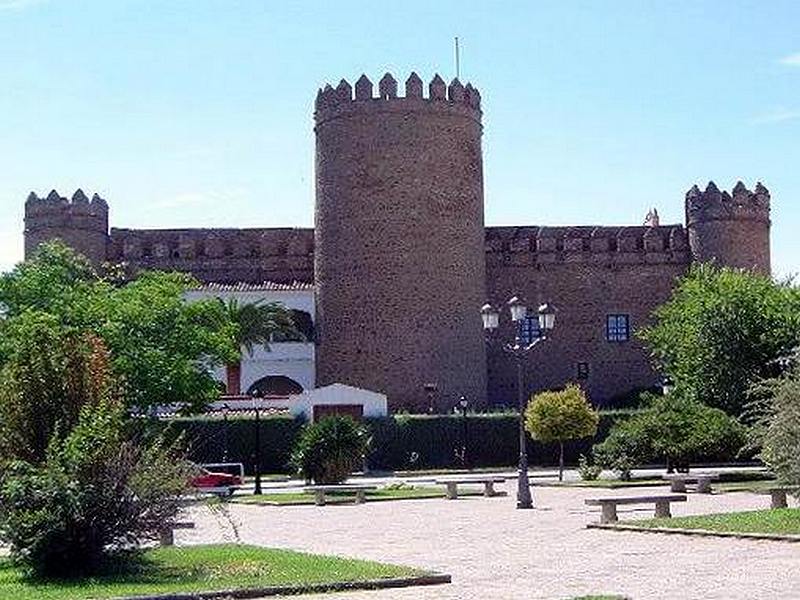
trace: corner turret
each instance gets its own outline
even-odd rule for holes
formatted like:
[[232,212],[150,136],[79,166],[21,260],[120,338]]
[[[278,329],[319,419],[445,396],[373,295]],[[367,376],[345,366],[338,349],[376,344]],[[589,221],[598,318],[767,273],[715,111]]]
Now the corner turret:
[[25,257],[29,258],[40,244],[51,239],[60,239],[98,265],[106,259],[106,249],[108,241],[108,204],[98,194],[94,194],[90,200],[82,190],[78,188],[71,198],[61,197],[57,191],[53,190],[45,197],[41,198],[34,192],[30,193],[25,204]]
[[700,262],[713,262],[722,266],[748,269],[768,275],[771,271],[770,254],[770,193],[760,182],[752,192],[739,180],[730,193],[721,190],[711,181],[703,192],[696,184],[687,192],[685,201],[686,223],[693,260]]

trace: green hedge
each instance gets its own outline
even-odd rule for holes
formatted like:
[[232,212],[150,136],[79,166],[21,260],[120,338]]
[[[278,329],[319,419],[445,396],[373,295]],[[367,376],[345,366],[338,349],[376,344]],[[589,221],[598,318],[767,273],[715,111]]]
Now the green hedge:
[[[461,449],[463,432],[463,417],[451,415],[399,415],[392,417],[365,420],[373,439],[367,465],[374,470],[416,470],[462,466],[455,452]],[[230,462],[243,462],[248,473],[252,472],[255,431],[253,419],[230,419],[226,422],[221,419],[187,418],[167,422],[166,426],[173,436],[183,432],[188,443],[191,458],[199,463],[222,461],[227,438],[227,457]],[[467,459],[471,467],[511,466],[518,461],[518,422],[515,414],[470,414],[467,419]],[[262,472],[289,472],[288,463],[294,441],[303,425],[303,421],[285,416],[272,416],[261,420]],[[566,444],[565,453],[567,464],[576,464],[580,453],[588,453],[593,444],[604,439],[614,421],[630,412],[602,412],[597,437]],[[529,459],[532,465],[557,465],[557,446],[546,446],[528,439]]]
[[[182,418],[163,422],[171,436],[183,435],[188,445],[189,455],[192,460],[199,463],[209,463],[222,462],[227,444],[227,462],[242,462],[248,475],[253,473],[255,441],[255,423],[253,419],[232,418],[227,420],[203,418]],[[293,446],[303,425],[303,421],[291,417],[271,416],[260,419],[261,463],[261,473],[289,473],[288,463]]]

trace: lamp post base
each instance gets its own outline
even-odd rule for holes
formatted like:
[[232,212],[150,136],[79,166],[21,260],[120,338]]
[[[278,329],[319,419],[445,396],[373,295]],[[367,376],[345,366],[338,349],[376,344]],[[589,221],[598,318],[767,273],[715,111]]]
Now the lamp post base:
[[533,509],[534,507],[532,503],[533,502],[525,502],[517,501],[516,508],[519,509]]

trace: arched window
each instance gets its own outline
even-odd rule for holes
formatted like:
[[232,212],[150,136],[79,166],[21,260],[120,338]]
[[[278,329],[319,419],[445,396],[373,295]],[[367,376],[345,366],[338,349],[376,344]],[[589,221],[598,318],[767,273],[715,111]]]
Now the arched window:
[[295,341],[310,342],[314,342],[314,330],[312,318],[308,312],[292,309],[290,311],[295,328],[302,334],[303,337],[278,335],[273,336],[273,342],[290,342]]
[[299,394],[303,392],[304,388],[296,381],[288,377],[280,375],[269,375],[261,378],[251,384],[247,391],[247,395],[268,396],[283,396]]

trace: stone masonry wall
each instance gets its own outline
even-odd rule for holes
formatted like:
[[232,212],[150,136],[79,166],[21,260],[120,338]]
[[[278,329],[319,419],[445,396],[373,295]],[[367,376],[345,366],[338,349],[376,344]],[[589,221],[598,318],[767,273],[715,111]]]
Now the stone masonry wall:
[[[656,227],[495,227],[487,228],[487,281],[490,303],[499,307],[518,294],[533,309],[548,301],[558,308],[556,325],[549,339],[538,345],[527,359],[526,386],[530,392],[561,387],[571,381],[580,383],[595,404],[603,404],[632,391],[660,385],[659,377],[652,369],[646,350],[633,335],[634,330],[648,323],[653,310],[668,299],[677,278],[685,272],[690,260],[685,229],[679,226]],[[499,343],[491,344],[488,356],[489,401],[493,404],[516,405],[516,377],[514,363],[503,352]],[[623,342],[606,341],[606,317],[610,314],[626,314],[630,316],[631,340]],[[498,341],[512,339],[513,333],[507,310],[503,305],[500,331],[495,337]],[[588,378],[580,379],[578,371],[578,363],[588,364]]]
[[464,87],[456,79],[448,88],[438,76],[430,83],[428,96],[423,98],[422,81],[413,73],[406,82],[405,97],[397,97],[397,82],[388,74],[379,83],[378,97],[373,97],[373,84],[363,76],[355,85],[355,99],[347,81],[319,92],[316,116],[317,152],[316,241],[315,266],[318,334],[317,385],[339,382],[387,393],[391,408],[425,409],[428,405],[425,384],[435,384],[434,401],[438,409],[450,410],[462,393],[481,405],[486,395],[485,351],[478,309],[485,294],[485,270],[480,96],[471,86]]
[[313,229],[267,228],[263,229],[195,229],[153,230],[111,229],[108,259],[114,262],[125,262],[135,270],[144,269],[177,270],[191,273],[202,282],[235,283],[260,283],[269,281],[278,283],[313,282]]

